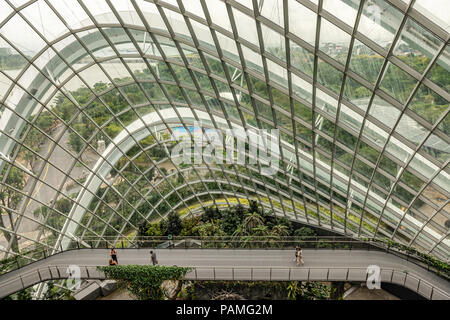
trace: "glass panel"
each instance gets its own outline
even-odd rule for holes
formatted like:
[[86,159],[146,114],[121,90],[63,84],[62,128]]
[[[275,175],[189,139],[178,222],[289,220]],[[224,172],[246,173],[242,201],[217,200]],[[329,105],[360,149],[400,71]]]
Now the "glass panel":
[[441,45],[442,41],[435,36],[420,25],[410,18],[408,18],[403,29],[400,37],[396,44],[394,51],[394,54],[399,58],[417,71],[423,73],[433,57],[435,56],[438,50]]
[[389,62],[380,85],[380,88],[384,90],[388,93],[393,97],[402,103],[405,103],[414,87],[417,82],[418,81],[395,65]]
[[314,55],[308,51],[292,42],[290,42],[290,46],[291,62],[292,66],[312,78],[313,77],[314,59]]
[[258,37],[255,20],[251,18],[245,14],[238,10],[233,7],[232,11],[233,13],[235,22],[239,37],[248,41],[259,47]]
[[333,91],[337,94],[339,94],[342,83],[343,73],[333,67],[329,64],[319,59],[318,66],[318,81],[329,89]]
[[345,65],[347,57],[351,36],[336,26],[325,19],[321,20],[320,40],[319,49],[331,57]]
[[288,10],[289,18],[289,31],[309,44],[314,45],[315,41],[316,28],[317,14],[307,8],[294,0],[289,0],[288,3],[289,12]]
[[450,13],[446,6],[449,4],[443,0],[416,0],[413,7],[419,12],[428,18],[448,32],[450,32]]
[[[261,15],[273,22],[283,27],[284,27],[283,0],[276,0],[270,1],[258,0],[260,7],[262,3],[262,7],[260,10]],[[249,7],[253,9],[253,5],[249,5],[251,6]]]
[[[206,4],[213,23],[229,31],[230,32],[232,32],[232,30],[229,18],[227,13],[227,9],[225,4],[222,1],[218,0],[209,0],[204,2],[206,3]],[[233,19],[237,19],[236,15]]]
[[[401,112],[383,99],[378,96],[375,96],[369,114],[377,119],[388,127],[392,128],[396,122]],[[376,132],[377,133],[382,129],[377,129]]]
[[48,5],[44,1],[40,0],[28,6],[21,11],[30,23],[50,42],[54,40],[59,36],[68,32],[68,30],[65,26]]
[[397,132],[414,144],[417,145],[422,142],[423,138],[427,134],[427,130],[406,114],[403,114],[395,130]]
[[96,1],[82,0],[83,3],[88,9],[94,17],[97,22],[106,24],[113,23],[118,24],[118,22],[116,18],[107,3],[102,1]]
[[27,55],[32,56],[45,47],[45,43],[36,33],[20,16],[16,14],[0,29],[0,34],[10,41],[16,47]]
[[365,2],[360,22],[357,30],[382,47],[388,49],[390,46],[397,30],[403,18],[403,14],[398,10],[396,9],[385,0],[374,0]]
[[446,111],[449,106],[449,101],[448,101],[437,94],[426,86],[422,84],[419,88],[416,94],[410,103],[409,108],[426,120],[432,124],[435,124],[437,120],[439,120],[444,112]]
[[359,41],[355,40],[352,52],[352,56],[350,62],[350,69],[352,70],[373,84],[375,84],[384,61],[383,57]]
[[264,46],[265,50],[281,60],[286,61],[285,37],[262,24],[261,26],[263,37]]
[[369,102],[372,95],[372,92],[358,82],[349,77],[347,77],[344,90],[344,97],[349,101],[360,108],[362,110],[366,111]]
[[437,61],[431,69],[427,77],[429,79],[438,85],[449,93],[450,93],[450,60],[449,62],[450,56],[450,46],[447,45],[445,49],[441,54]]

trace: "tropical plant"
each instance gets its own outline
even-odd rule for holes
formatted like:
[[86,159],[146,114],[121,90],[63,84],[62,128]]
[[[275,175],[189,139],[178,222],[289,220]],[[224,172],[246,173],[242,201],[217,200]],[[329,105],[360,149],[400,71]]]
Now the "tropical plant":
[[173,211],[167,216],[167,220],[165,224],[165,230],[164,234],[167,235],[179,235],[182,229],[182,223],[181,219],[177,213],[178,212]]
[[259,227],[264,225],[263,219],[259,213],[255,212],[250,212],[246,214],[244,219],[242,223],[242,227],[243,231],[247,234],[252,234],[254,228]]
[[130,293],[140,300],[164,300],[164,292],[161,286],[163,281],[170,280],[176,281],[181,279],[190,271],[194,269],[190,267],[164,266],[127,265],[119,265],[117,266],[106,266],[98,267],[99,270],[103,272],[107,278],[117,280],[128,289]]

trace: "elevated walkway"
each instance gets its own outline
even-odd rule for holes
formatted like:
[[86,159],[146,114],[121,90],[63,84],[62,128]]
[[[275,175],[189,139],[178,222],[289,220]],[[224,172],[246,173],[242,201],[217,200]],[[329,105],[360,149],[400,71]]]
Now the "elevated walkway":
[[[188,266],[196,268],[185,276],[186,280],[218,280],[283,281],[337,281],[364,282],[368,279],[367,266],[376,265],[380,267],[381,282],[393,283],[406,287],[428,299],[437,300],[450,300],[450,282],[427,270],[417,264],[390,253],[380,251],[328,249],[304,249],[304,266],[297,266],[294,260],[294,249],[155,249],[160,265],[167,265]],[[97,266],[102,266],[107,264],[109,257],[109,249],[76,249],[56,254],[0,276],[0,299],[4,298],[23,289],[48,280],[68,279],[68,265],[75,265],[80,267],[80,279],[105,279],[104,273],[97,271]],[[149,248],[141,249],[117,249],[119,264],[124,265],[134,264],[143,265],[150,265],[150,259]]]

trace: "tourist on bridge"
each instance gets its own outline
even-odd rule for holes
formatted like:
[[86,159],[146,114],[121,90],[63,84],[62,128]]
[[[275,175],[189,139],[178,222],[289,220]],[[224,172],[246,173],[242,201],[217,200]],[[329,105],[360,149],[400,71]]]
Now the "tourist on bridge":
[[110,258],[109,261],[109,266],[113,266],[117,265],[117,263],[114,259]]
[[298,250],[296,250],[297,260],[297,266],[301,263],[303,265],[304,265],[304,261],[302,259],[302,248],[299,246],[297,246]]
[[116,265],[118,265],[117,252],[115,248],[113,247],[110,252],[111,259],[115,261],[116,263]]
[[153,265],[157,265],[158,263],[157,256],[156,258],[156,253],[152,251],[150,251],[151,257],[151,261]]
[[295,261],[293,262],[297,261],[298,253],[300,247],[299,246],[298,244],[295,248],[295,257],[293,261]]

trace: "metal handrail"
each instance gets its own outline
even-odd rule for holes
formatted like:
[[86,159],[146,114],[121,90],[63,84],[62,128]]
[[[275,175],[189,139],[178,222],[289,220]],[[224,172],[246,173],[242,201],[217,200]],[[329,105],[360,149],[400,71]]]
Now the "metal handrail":
[[[238,267],[222,266],[216,266],[214,267],[196,267],[183,278],[186,280],[193,280],[197,281],[212,280],[234,281],[239,280],[255,281],[253,280],[264,281],[264,279],[255,279],[255,270],[261,270],[268,271],[270,275],[268,280],[272,281],[274,271],[279,271],[283,270],[288,271],[288,277],[275,280],[278,281],[325,281],[329,282],[338,281],[362,281],[361,279],[355,280],[348,279],[350,271],[363,271],[366,276],[365,280],[367,280],[367,268],[357,267],[250,267],[242,266]],[[0,287],[0,295],[5,291],[1,289],[19,281],[21,285],[13,292],[8,293],[8,295],[20,291],[44,281],[63,279],[68,279],[60,274],[59,269],[66,269],[70,265],[50,265],[46,267],[28,271],[19,275],[18,276],[3,283]],[[380,268],[380,275],[384,272],[388,272],[387,276],[388,278],[390,273],[390,280],[385,282],[399,284],[398,282],[394,282],[393,278],[395,274],[401,274],[404,278],[402,286],[407,288],[424,297],[431,300],[438,292],[442,296],[450,299],[450,294],[437,287],[429,282],[409,273],[393,268]],[[96,265],[87,265],[78,267],[85,271],[87,277],[81,276],[80,279],[104,279],[106,278],[103,272],[98,270]],[[236,274],[235,270],[249,270],[250,279],[236,279]],[[308,271],[306,279],[294,279],[292,270],[299,270]],[[316,279],[311,279],[311,271],[318,271],[316,270],[326,271],[326,278]],[[337,271],[342,270],[346,274],[345,279],[339,279],[330,277],[330,271]],[[231,271],[231,279],[224,279],[217,276],[217,270],[227,270]],[[204,278],[199,277],[198,272],[203,269],[206,270],[212,270],[213,278]],[[39,276],[39,281],[32,281],[25,286],[24,279],[35,274]],[[406,285],[407,279],[414,279],[417,283],[417,288],[414,290]],[[419,291],[426,286],[431,289],[428,297]],[[98,276],[93,276],[88,270],[94,268]],[[48,272],[50,277],[43,279],[44,272]],[[55,271],[51,269],[56,267],[57,276],[54,276]]]
[[[291,250],[295,244],[301,243],[304,248],[310,248],[308,244],[316,244],[312,247],[317,250],[324,249],[330,249],[327,247],[319,247],[320,244],[329,245],[336,250],[336,244],[341,244],[340,250],[366,249],[370,251],[371,246],[376,250],[385,251],[389,253],[411,262],[449,280],[449,276],[430,266],[428,262],[423,261],[420,257],[411,255],[377,241],[385,238],[366,238],[358,240],[343,236],[331,236],[281,237],[278,239],[268,241],[267,237],[250,237],[210,236],[203,237],[185,236],[175,236],[169,241],[166,236],[146,236],[136,241],[142,242],[146,245],[141,247],[156,247],[158,244],[172,242],[171,248],[189,249],[185,241],[184,246],[176,247],[174,245],[176,241],[187,240],[199,240],[201,248],[219,248],[219,244],[233,245],[227,248],[221,247],[219,249],[239,249],[268,250],[272,249],[281,250]],[[52,255],[46,250],[36,252],[36,254],[43,253],[43,259],[42,257],[24,265],[20,265],[19,260],[7,264],[9,271],[2,273],[5,274],[31,264],[45,259]],[[100,241],[94,249],[108,249],[112,247],[102,238],[93,237],[96,241]],[[63,251],[57,252],[53,255],[68,251],[89,248],[78,242],[76,247]],[[140,247],[139,243],[135,243],[135,246],[129,247],[123,247],[123,242],[121,247],[117,249],[135,249]],[[236,246],[244,243],[251,246],[249,248]],[[84,241],[91,241],[88,236]],[[248,240],[250,238],[255,240]],[[272,247],[267,245],[274,245]]]
[[[198,277],[198,270],[202,269],[209,270],[213,269],[214,280],[216,280],[217,270],[232,270],[232,275],[231,279],[217,279],[220,280],[232,281],[239,280],[245,280],[243,279],[236,279],[234,270],[250,270],[250,279],[247,281],[252,281],[256,280],[263,281],[265,280],[254,278],[254,270],[269,270],[270,280],[272,280],[273,270],[284,270],[288,271],[288,279],[280,279],[276,281],[291,281],[296,280],[291,277],[292,273],[291,270],[308,270],[306,281],[353,281],[357,280],[349,280],[349,272],[352,270],[357,270],[364,271],[367,277],[367,268],[357,267],[277,267],[241,267],[220,266],[216,267],[195,267],[195,270],[189,272],[185,277],[186,280],[191,280],[188,275],[193,273],[195,276],[195,281],[209,280],[211,279],[203,279]],[[450,293],[446,292],[427,281],[419,277],[407,272],[393,268],[380,268],[380,274],[384,271],[390,272],[391,276],[390,281],[383,281],[391,283],[399,284],[393,281],[393,276],[397,273],[405,276],[403,283],[403,286],[407,288],[406,283],[408,278],[416,280],[418,284],[416,289],[413,291],[422,296],[424,295],[420,293],[420,288],[424,285],[428,286],[431,290],[431,293],[429,297],[424,297],[432,300],[434,293],[438,292],[442,295],[450,299]],[[311,279],[311,270],[319,270],[326,271],[327,277],[324,279]],[[333,271],[338,270],[347,271],[345,279],[329,278],[330,270]]]

